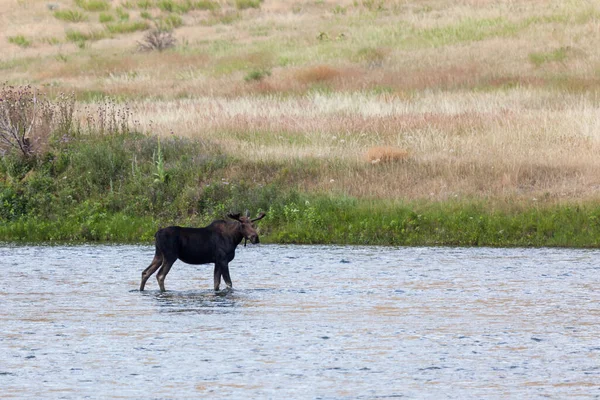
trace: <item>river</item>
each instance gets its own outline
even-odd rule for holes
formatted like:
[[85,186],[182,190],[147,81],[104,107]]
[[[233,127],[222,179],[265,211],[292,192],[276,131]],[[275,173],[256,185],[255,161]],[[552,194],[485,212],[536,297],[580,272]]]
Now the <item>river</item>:
[[142,293],[138,291],[141,271],[150,264],[154,251],[152,246],[2,246],[0,295],[0,398],[63,399],[195,399],[199,398],[298,399],[447,398],[455,399],[536,398],[600,398],[600,251],[561,249],[419,248],[265,245],[240,247],[230,267],[234,290],[212,291],[212,265],[193,266],[177,261],[166,279],[167,292],[161,294],[153,276]]

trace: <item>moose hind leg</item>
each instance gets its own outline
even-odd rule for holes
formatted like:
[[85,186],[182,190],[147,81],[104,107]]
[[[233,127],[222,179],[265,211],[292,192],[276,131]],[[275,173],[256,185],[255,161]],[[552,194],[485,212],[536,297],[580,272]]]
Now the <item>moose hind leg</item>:
[[167,291],[165,290],[164,281],[171,268],[173,264],[176,260],[176,258],[165,258],[165,261],[162,266],[157,275],[157,279],[160,289],[161,293]]
[[140,291],[144,291],[145,285],[149,277],[156,272],[157,269],[161,266],[163,259],[162,255],[157,253],[154,257],[153,261],[151,263],[142,273],[142,275],[140,287]]

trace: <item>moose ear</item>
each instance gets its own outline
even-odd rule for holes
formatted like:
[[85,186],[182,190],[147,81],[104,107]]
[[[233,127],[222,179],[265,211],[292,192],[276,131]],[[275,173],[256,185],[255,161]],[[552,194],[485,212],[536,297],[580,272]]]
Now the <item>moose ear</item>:
[[231,214],[227,214],[228,217],[232,219],[237,220],[239,221],[240,217],[241,214],[239,213],[234,214],[230,213]]
[[265,212],[261,213],[258,217],[251,220],[251,222],[254,222],[259,220],[265,217],[267,215],[264,213]]

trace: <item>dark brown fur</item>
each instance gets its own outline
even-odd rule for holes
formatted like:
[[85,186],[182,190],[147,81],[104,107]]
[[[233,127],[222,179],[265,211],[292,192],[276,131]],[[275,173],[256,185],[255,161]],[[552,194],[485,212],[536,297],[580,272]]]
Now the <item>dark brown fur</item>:
[[174,262],[178,259],[189,264],[199,264],[214,263],[214,289],[219,291],[221,276],[230,289],[232,285],[228,265],[235,257],[235,249],[242,239],[250,240],[251,243],[259,243],[259,238],[253,222],[261,219],[266,215],[263,213],[258,217],[254,219],[238,214],[228,214],[232,221],[218,220],[203,228],[192,228],[173,226],[161,229],[155,234],[155,256],[149,267],[142,272],[142,278],[139,291],[143,291],[148,278],[160,268],[157,277],[158,283],[161,291],[165,292],[164,280]]

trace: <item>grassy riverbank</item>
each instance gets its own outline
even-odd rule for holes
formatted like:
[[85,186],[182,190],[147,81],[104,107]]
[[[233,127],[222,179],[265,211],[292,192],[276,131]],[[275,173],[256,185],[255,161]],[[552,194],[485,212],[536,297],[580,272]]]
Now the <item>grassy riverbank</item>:
[[[40,114],[26,144],[0,144],[0,240],[150,241],[157,227],[174,224],[201,225],[232,210],[268,211],[270,216],[261,223],[265,239],[272,242],[473,245],[595,246],[600,195],[600,65],[596,36],[600,13],[598,4],[585,0],[559,0],[459,3],[447,1],[284,1],[98,0],[49,3],[45,0],[0,0],[0,74],[12,86],[32,85],[35,96],[44,93],[53,105]],[[164,36],[151,36],[166,47],[152,47],[148,37],[154,27]]]
[[1,241],[46,242],[80,241],[151,242],[158,227],[174,224],[200,226],[233,210],[266,211],[268,215],[260,224],[264,242],[406,245],[527,246],[597,247],[600,236],[600,205],[589,202],[582,205],[546,203],[542,199],[515,203],[468,199],[439,202],[363,199],[338,193],[311,193],[300,190],[301,184],[329,168],[327,160],[313,166],[302,162],[263,162],[249,163],[226,155],[215,145],[205,141],[177,138],[161,138],[133,133],[103,135],[75,135],[53,142],[42,156],[25,159],[16,155],[3,157],[0,167]]

